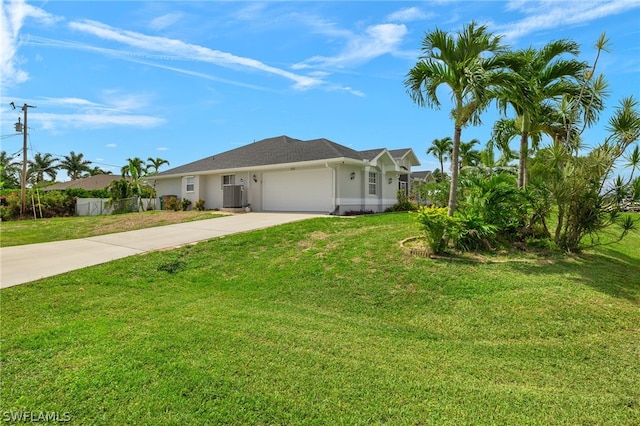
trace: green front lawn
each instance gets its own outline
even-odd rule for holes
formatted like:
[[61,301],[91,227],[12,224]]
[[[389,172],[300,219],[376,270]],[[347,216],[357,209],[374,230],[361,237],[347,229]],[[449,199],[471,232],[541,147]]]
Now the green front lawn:
[[218,212],[210,211],[178,211],[156,210],[143,212],[114,215],[46,218],[47,219],[8,221],[0,221],[0,247],[4,247],[82,238],[118,232],[123,232],[151,227],[168,225],[178,223],[215,218],[224,215]]
[[620,244],[549,262],[480,263],[436,260],[407,256],[397,243],[419,231],[408,213],[348,218],[321,218],[223,238],[167,252],[148,253],[1,291],[1,412],[52,411],[70,414],[73,424],[453,424],[556,424],[631,425],[640,423],[640,232],[635,231]]

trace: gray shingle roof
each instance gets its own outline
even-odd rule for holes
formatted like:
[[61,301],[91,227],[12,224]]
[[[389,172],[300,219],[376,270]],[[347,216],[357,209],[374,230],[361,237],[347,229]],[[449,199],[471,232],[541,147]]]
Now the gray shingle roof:
[[412,179],[416,179],[423,180],[423,181],[430,180],[432,177],[432,172],[430,171],[412,171],[411,173],[411,177]]
[[[118,175],[101,174],[70,181],[57,183],[41,188],[46,191],[59,190],[64,190],[68,188],[79,188],[89,190],[105,189],[114,181],[120,180],[124,176]],[[131,180],[128,177],[127,180]]]
[[164,171],[155,176],[159,177],[180,174],[195,173],[216,170],[225,170],[237,168],[250,167],[330,159],[335,158],[348,158],[358,160],[369,160],[375,157],[382,149],[360,152],[323,138],[306,141],[291,138],[287,136],[279,136],[262,140],[181,166]]

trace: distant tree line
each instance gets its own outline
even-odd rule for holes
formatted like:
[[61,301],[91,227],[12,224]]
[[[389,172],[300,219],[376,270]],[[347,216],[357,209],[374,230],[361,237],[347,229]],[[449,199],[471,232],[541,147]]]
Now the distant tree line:
[[[114,201],[128,197],[155,197],[155,189],[147,186],[142,178],[158,173],[159,168],[170,163],[166,159],[149,157],[146,163],[138,157],[127,159],[127,164],[121,168],[122,179],[115,181],[107,188],[99,190],[68,189],[64,191],[48,191],[44,193],[38,189],[55,183],[59,172],[64,170],[68,178],[72,181],[100,174],[112,175],[112,172],[93,165],[91,161],[85,159],[83,154],[72,151],[60,159],[49,153],[35,153],[28,162],[26,179],[28,190],[26,216],[47,217],[74,215],[74,198],[109,198]],[[21,185],[22,163],[5,151],[0,151],[0,214],[3,220],[15,219],[20,217],[21,202],[18,195]]]

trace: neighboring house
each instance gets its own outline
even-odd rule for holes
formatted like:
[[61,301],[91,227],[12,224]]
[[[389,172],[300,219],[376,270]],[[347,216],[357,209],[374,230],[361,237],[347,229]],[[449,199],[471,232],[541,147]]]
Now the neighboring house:
[[434,181],[435,179],[431,171],[412,171],[410,179],[411,181],[410,190],[414,197],[414,201],[419,205],[427,205],[431,203],[423,191],[418,190],[420,185]]
[[199,199],[205,200],[205,207],[209,209],[240,208],[250,207],[252,211],[315,212],[342,215],[349,211],[369,210],[380,213],[397,202],[397,190],[407,191],[411,167],[420,164],[412,149],[391,150],[383,149],[357,151],[325,139],[303,141],[284,136],[266,139],[162,172],[149,178],[149,183],[155,187],[159,197],[172,195],[195,202]]
[[416,183],[417,184],[422,183],[426,183],[430,182],[434,180],[433,173],[430,171],[412,171],[411,174],[411,179],[412,183]]
[[100,190],[105,189],[114,181],[118,181],[124,177],[120,175],[116,175],[101,174],[65,182],[57,183],[42,188],[42,190],[47,191],[59,190],[63,191],[69,188],[79,188],[87,190]]

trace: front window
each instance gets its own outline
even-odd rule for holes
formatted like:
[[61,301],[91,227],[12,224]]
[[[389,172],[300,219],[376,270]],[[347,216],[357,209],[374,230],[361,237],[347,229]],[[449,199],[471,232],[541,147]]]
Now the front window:
[[376,173],[370,172],[369,175],[369,194],[372,195],[376,195],[377,191],[376,177]]
[[235,183],[235,175],[223,175],[222,178],[222,186],[234,185]]
[[186,182],[186,191],[189,192],[194,192],[195,188],[195,178],[193,177],[187,177]]

